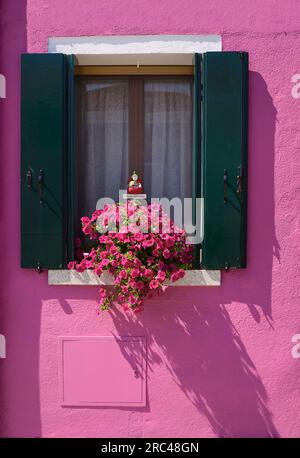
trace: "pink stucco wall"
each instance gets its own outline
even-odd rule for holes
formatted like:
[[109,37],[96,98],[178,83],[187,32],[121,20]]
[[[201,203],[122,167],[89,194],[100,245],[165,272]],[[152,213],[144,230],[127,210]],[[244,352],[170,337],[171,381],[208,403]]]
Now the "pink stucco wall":
[[[1,15],[1,49],[0,72],[7,77],[7,99],[0,99],[1,119],[0,194],[1,198],[0,331],[7,338],[7,359],[0,359],[1,436],[98,436],[160,437],[177,436],[203,437],[244,436],[300,436],[300,359],[293,359],[291,337],[300,332],[299,298],[300,218],[299,192],[300,174],[300,100],[291,96],[291,76],[300,72],[300,3],[296,0],[151,0],[27,0],[16,0],[3,0]],[[21,52],[46,52],[49,36],[164,34],[221,34],[224,50],[244,50],[250,53],[249,195],[248,270],[223,274],[221,288],[170,288],[163,298],[149,303],[142,315],[133,321],[117,311],[98,318],[95,314],[97,287],[53,287],[47,285],[47,275],[21,270],[19,266],[19,68]],[[58,337],[62,335],[146,335],[148,343],[148,402],[146,408],[61,408],[58,391]]]

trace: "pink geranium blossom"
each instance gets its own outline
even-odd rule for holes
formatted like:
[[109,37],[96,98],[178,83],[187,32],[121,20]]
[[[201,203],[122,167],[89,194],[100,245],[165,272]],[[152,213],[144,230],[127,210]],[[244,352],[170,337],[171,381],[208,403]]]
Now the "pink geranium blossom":
[[[95,211],[91,218],[85,217],[81,218],[83,234],[90,239],[92,246],[89,250],[85,249],[80,239],[75,240],[77,260],[69,263],[68,268],[83,272],[87,269],[92,269],[99,276],[106,270],[114,276],[114,288],[100,288],[100,309],[107,310],[114,304],[119,303],[125,311],[131,310],[137,313],[142,311],[145,299],[149,299],[155,294],[163,293],[167,287],[164,284],[165,280],[175,281],[184,276],[185,270],[191,267],[192,255],[191,245],[186,244],[186,236],[184,231],[177,228],[163,212],[159,205],[149,205],[145,207],[139,207],[130,201],[126,204],[105,205],[103,209]],[[146,226],[156,230],[152,232],[143,232]],[[113,220],[116,225],[113,231],[109,229]],[[128,221],[127,225],[121,227],[121,221]],[[167,228],[168,233],[160,232],[161,228]],[[155,222],[152,220],[155,215]]]
[[170,253],[169,248],[168,250],[167,248],[163,250],[163,256],[165,259],[169,259],[170,257]]
[[150,289],[157,289],[159,287],[159,283],[158,280],[154,279],[152,280],[151,280],[149,285]]

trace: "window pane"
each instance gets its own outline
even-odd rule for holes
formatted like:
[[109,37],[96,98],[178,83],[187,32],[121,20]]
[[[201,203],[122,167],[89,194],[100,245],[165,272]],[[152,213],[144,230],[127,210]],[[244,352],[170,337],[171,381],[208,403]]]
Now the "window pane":
[[100,79],[91,79],[77,80],[77,103],[78,123],[77,127],[78,137],[77,173],[78,193],[78,216],[89,215],[96,209],[97,199],[105,197],[109,197],[117,201],[119,189],[126,189],[128,176],[128,81],[123,79],[118,80]]
[[170,198],[177,197],[192,197],[192,161],[193,139],[193,86],[192,79],[166,79],[145,80],[145,157],[144,176],[145,190],[148,197],[166,197]]

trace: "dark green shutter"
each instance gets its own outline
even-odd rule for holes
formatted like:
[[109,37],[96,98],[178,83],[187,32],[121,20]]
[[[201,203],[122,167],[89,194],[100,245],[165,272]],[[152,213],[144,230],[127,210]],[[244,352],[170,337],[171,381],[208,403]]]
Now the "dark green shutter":
[[206,269],[246,268],[246,232],[247,222],[246,218],[247,204],[247,120],[248,98],[248,55],[244,52],[210,52],[203,55],[202,83],[203,87],[202,116],[203,120],[202,137],[202,194],[204,198],[204,239],[202,245],[202,267]]
[[68,246],[67,239],[70,217],[70,210],[68,206],[69,172],[68,167],[70,148],[69,134],[70,130],[70,99],[71,95],[68,91],[72,77],[72,59],[62,54],[23,54],[21,65],[21,267],[30,268],[63,268],[66,264],[68,253]]

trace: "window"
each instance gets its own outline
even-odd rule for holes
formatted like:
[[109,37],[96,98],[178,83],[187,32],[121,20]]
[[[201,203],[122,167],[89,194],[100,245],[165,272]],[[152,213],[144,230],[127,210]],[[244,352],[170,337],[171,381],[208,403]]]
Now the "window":
[[139,77],[128,66],[113,74],[109,66],[103,67],[101,77],[97,68],[91,67],[88,74],[75,66],[75,57],[62,54],[26,54],[22,56],[21,93],[21,266],[25,268],[64,268],[73,255],[75,223],[81,215],[90,213],[95,207],[95,199],[104,195],[115,197],[116,188],[126,187],[128,174],[136,167],[141,174],[148,197],[192,196],[194,205],[198,196],[204,200],[203,215],[204,237],[200,246],[195,246],[195,259],[198,267],[201,252],[201,267],[207,269],[246,268],[247,200],[247,127],[248,87],[248,55],[244,52],[209,52],[194,55],[194,66],[187,72],[167,67],[140,70]]
[[143,181],[144,189],[148,199],[155,198],[192,197],[193,114],[193,80],[192,76],[165,75],[163,76],[110,76],[78,77],[76,81],[76,108],[77,116],[76,133],[77,137],[78,215],[89,215],[95,210],[97,201],[100,197],[109,197],[119,201],[119,189],[126,189],[128,179],[133,170],[137,171]]

